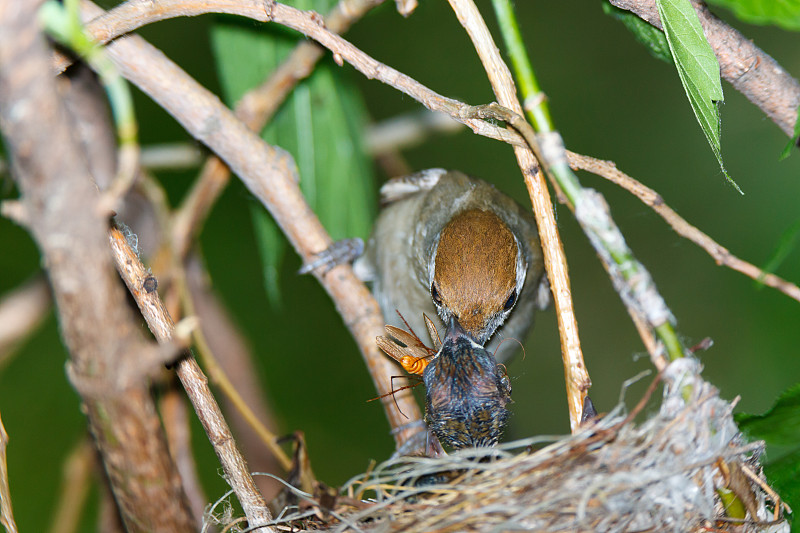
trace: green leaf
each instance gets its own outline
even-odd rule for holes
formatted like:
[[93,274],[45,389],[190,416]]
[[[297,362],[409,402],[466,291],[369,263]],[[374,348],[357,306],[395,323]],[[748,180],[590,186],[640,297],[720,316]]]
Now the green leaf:
[[260,204],[254,204],[250,210],[258,248],[262,263],[264,285],[269,303],[273,310],[279,310],[282,305],[281,298],[279,269],[286,247],[286,242],[280,230]]
[[746,22],[764,25],[770,24],[778,26],[784,29],[796,31],[800,30],[800,0],[709,0],[709,3],[730,9],[737,17]]
[[797,513],[800,508],[800,449],[775,461],[771,461],[766,464],[764,468],[767,479],[772,487],[785,502]]
[[672,64],[673,62],[668,43],[664,32],[646,22],[631,12],[614,6],[607,0],[602,3],[602,7],[605,14],[621,22],[631,33],[638,42],[646,47],[650,54],[659,59],[668,63]]
[[736,420],[741,430],[750,437],[765,440],[768,446],[786,446],[800,451],[800,382],[781,394],[774,405],[764,415],[738,414]]
[[722,171],[730,183],[741,193],[741,189],[730,177],[724,167],[721,155],[721,124],[718,106],[723,100],[719,63],[705,37],[697,15],[692,6],[690,0],[655,0],[672,56],[682,83],[696,117],[709,143]]
[[796,112],[797,117],[792,138],[790,140],[784,148],[780,156],[779,160],[782,160],[788,157],[793,151],[795,147],[797,147],[798,140],[800,140],[800,105]]
[[[310,205],[334,239],[358,236],[367,238],[374,212],[372,169],[364,147],[362,135],[367,115],[360,95],[340,67],[336,66],[329,57],[320,62],[312,75],[298,84],[262,133],[264,140],[287,150],[294,156],[300,175],[300,187]],[[221,17],[212,30],[212,45],[225,100],[230,105],[238,101],[245,92],[263,82],[303,38],[300,34],[272,25],[257,25],[237,19]],[[278,265],[285,252],[285,242],[268,213],[262,209],[256,209],[253,217],[264,269],[265,284],[271,302],[278,302]],[[325,12],[334,4],[333,0],[297,0],[291,3],[299,8]]]
[[772,407],[764,415],[738,414],[735,417],[741,431],[749,438],[764,440],[767,446],[766,460],[764,466],[768,481],[778,493],[796,512],[800,507],[800,382],[782,393]]
[[[800,219],[797,219],[781,236],[773,254],[767,263],[762,269],[766,273],[773,273],[780,265],[794,248],[796,247],[798,238],[800,235]],[[760,277],[756,282],[758,285],[763,286]]]

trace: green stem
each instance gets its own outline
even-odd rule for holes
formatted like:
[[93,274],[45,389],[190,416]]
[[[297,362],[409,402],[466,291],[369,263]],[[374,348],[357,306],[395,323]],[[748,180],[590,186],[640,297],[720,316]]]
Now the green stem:
[[726,488],[718,488],[716,491],[720,498],[727,516],[735,519],[744,520],[746,517],[746,510],[744,505],[740,498],[738,498],[734,492]]
[[664,343],[666,351],[672,361],[683,356],[683,349],[680,343],[673,327],[668,321],[655,328],[656,333],[660,340]]
[[78,0],[66,0],[62,6],[55,0],[49,0],[40,7],[39,17],[45,29],[56,41],[72,50],[84,59],[98,75],[109,97],[115,124],[120,143],[123,147],[136,145],[138,129],[133,106],[133,100],[128,84],[118,72],[101,47],[86,34],[80,22]]
[[[527,53],[522,38],[513,8],[511,0],[494,0],[493,4],[511,63],[520,91],[524,98],[523,105],[535,130],[539,132],[553,132],[554,128],[548,108],[544,102],[544,96],[538,84]],[[542,105],[538,105],[540,100]]]
[[650,308],[643,302],[652,300],[653,295],[660,301],[663,312],[643,312],[647,321],[663,344],[670,359],[674,360],[684,356],[684,352],[673,327],[669,313],[644,266],[636,259],[609,214],[602,209],[604,203],[599,195],[582,187],[577,177],[568,165],[560,136],[557,132],[550,114],[546,99],[540,89],[523,42],[511,0],[493,0],[493,4],[519,89],[525,103],[525,111],[535,133],[532,139],[523,135],[542,160],[545,170],[551,175],[575,210],[576,217],[602,258],[609,263],[609,272],[618,271],[625,283],[623,300],[628,296],[636,301],[634,307],[640,312]]

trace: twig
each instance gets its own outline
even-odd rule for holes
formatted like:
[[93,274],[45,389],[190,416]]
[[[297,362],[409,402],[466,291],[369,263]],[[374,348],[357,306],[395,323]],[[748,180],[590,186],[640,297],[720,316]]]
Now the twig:
[[[273,434],[262,430],[276,425],[274,416],[260,386],[253,353],[243,336],[231,319],[228,311],[209,285],[208,276],[202,261],[196,253],[191,253],[185,263],[187,288],[194,303],[194,314],[200,319],[200,327],[212,353],[220,354],[219,365],[243,400],[244,405],[248,406],[258,423],[257,427],[228,400],[223,406],[236,436],[252,470],[263,472],[278,473],[281,469],[281,460],[276,457],[264,439],[269,433],[271,442]],[[266,500],[271,501],[279,489],[277,482],[267,476],[257,476],[255,480]]]
[[[172,302],[172,314],[177,317],[184,316],[199,318],[199,328],[195,330],[196,342],[202,362],[209,373],[213,384],[219,387],[225,398],[233,408],[231,421],[238,434],[241,447],[251,463],[251,467],[261,471],[278,471],[282,465],[287,471],[291,462],[277,443],[277,438],[266,426],[264,421],[271,419],[268,408],[261,395],[252,360],[252,355],[220,303],[207,284],[207,273],[196,251],[185,258],[178,258],[166,235],[169,233],[171,213],[163,187],[144,172],[140,180],[143,191],[152,208],[159,230],[159,238],[164,249],[163,253],[152,253],[153,257],[163,258],[160,269],[166,282],[165,301]],[[255,479],[266,500],[270,500],[275,487],[270,478],[262,477]],[[219,361],[212,355],[216,352],[226,354]]]
[[425,141],[434,133],[450,133],[461,131],[463,126],[448,116],[424,110],[418,112],[406,113],[369,126],[365,134],[366,150],[375,157],[394,150],[400,150],[419,145]]
[[[202,361],[212,380],[223,392],[236,409],[258,435],[284,470],[288,471],[292,465],[291,461],[278,444],[278,437],[270,431],[266,427],[244,400],[219,364],[213,352],[209,346],[202,328],[193,331],[194,342]],[[185,279],[185,271],[180,271],[175,280],[179,286],[178,290],[185,315],[195,316],[196,314],[192,295]]]
[[157,144],[142,147],[140,161],[142,168],[152,171],[161,170],[179,170],[198,167],[202,161],[203,153],[195,144],[176,142],[174,143]]
[[746,464],[743,462],[738,464],[746,476],[759,486],[772,500],[775,505],[774,516],[774,520],[777,521],[784,510],[789,513],[793,513],[791,507],[781,499],[779,495],[759,476]]
[[[176,372],[190,399],[223,468],[226,479],[236,494],[248,519],[250,526],[263,526],[262,531],[274,531],[266,525],[272,518],[264,500],[256,487],[251,475],[208,385],[208,380],[188,351],[177,364]],[[113,227],[110,233],[111,248],[119,272],[157,340],[161,343],[169,342],[172,337],[174,325],[156,290],[148,291],[147,280],[152,277],[128,244],[123,234]]]
[[[722,77],[728,81],[749,100],[758,107],[788,136],[792,138],[797,117],[797,110],[800,103],[800,84],[772,58],[739,32],[712,14],[703,2],[692,0],[707,39],[719,61]],[[619,8],[630,11],[657,28],[662,28],[654,0],[610,0],[611,4]]]
[[720,265],[730,268],[779,291],[800,302],[800,287],[773,274],[764,271],[752,264],[736,257],[700,230],[686,221],[666,204],[660,194],[619,170],[614,162],[601,160],[567,151],[570,166],[576,170],[584,170],[602,177],[618,185],[634,195],[660,215],[673,229],[676,233],[700,246]]
[[4,365],[15,348],[27,337],[32,334],[45,317],[51,306],[50,291],[45,276],[39,275],[15,289],[4,295],[0,303],[0,368]]
[[[368,126],[365,138],[367,152],[376,156],[388,151],[413,147],[425,141],[433,133],[453,133],[461,131],[462,124],[445,115],[427,111],[406,113]],[[141,146],[140,161],[141,167],[152,171],[163,170],[180,170],[199,167],[203,160],[203,151],[195,144],[187,142],[174,142]],[[261,93],[263,98],[276,106],[276,100],[280,101],[285,95],[275,90],[261,92],[266,83],[252,91]],[[249,113],[239,112],[239,105],[233,112],[250,126],[250,123],[246,117],[256,113],[264,113],[264,109],[253,109]],[[286,70],[292,70],[294,78],[298,78],[298,69],[304,68],[292,62],[293,54],[286,61]],[[281,79],[274,78],[283,70],[280,66],[267,82],[272,85],[283,87]],[[7,174],[9,170],[7,162],[0,157],[0,176]],[[320,49],[317,45],[304,41],[297,49],[308,45]],[[292,79],[284,82],[292,86],[301,79]],[[246,93],[239,104],[244,106],[244,99],[251,93]],[[250,128],[255,131],[259,129],[257,125]],[[293,69],[288,66],[291,61]]]
[[416,8],[418,4],[417,0],[395,0],[396,2],[398,12],[402,15],[406,17],[411,15],[411,14]]
[[159,404],[160,410],[171,455],[181,476],[182,481],[196,521],[201,524],[207,499],[201,483],[198,476],[196,463],[191,443],[192,433],[186,400],[176,380],[169,380],[168,389],[161,395]]
[[[317,62],[323,57],[325,49],[311,41],[304,41],[297,45],[290,54],[261,85],[245,93],[235,107],[235,115],[256,133],[261,131],[299,81],[306,78],[312,73]],[[206,161],[198,177],[174,217],[172,233],[173,246],[178,256],[184,257],[213,205],[228,183],[230,170],[213,154]],[[370,9],[384,0],[340,0],[323,21],[329,31],[340,34],[346,31]]]
[[15,163],[15,176],[29,220],[29,228],[40,249],[49,276],[59,314],[61,334],[70,353],[70,369],[83,400],[83,406],[126,526],[132,532],[160,529],[174,531],[195,530],[178,474],[171,462],[147,382],[133,378],[123,390],[113,384],[127,381],[123,371],[158,349],[155,344],[146,342],[128,304],[109,257],[106,232],[107,220],[96,211],[98,196],[81,148],[56,88],[48,60],[49,55],[36,20],[37,3],[1,2],[0,7],[0,123],[3,129],[5,148]]
[[[465,105],[456,100],[442,96],[408,76],[372,58],[335,33],[326,29],[320,16],[313,12],[299,10],[283,4],[260,0],[162,0],[157,3],[130,0],[86,24],[86,28],[95,40],[105,44],[122,35],[153,22],[181,16],[193,16],[211,13],[225,13],[238,15],[262,22],[274,22],[295,30],[313,39],[370,79],[376,79],[393,87],[410,96],[431,110],[443,112],[468,126],[477,134],[513,144],[522,144],[521,138],[514,133],[483,120],[462,117],[459,111]],[[62,72],[64,65],[57,60],[55,67],[56,72]],[[93,11],[94,16],[100,11]]]
[[84,437],[69,453],[64,462],[62,470],[62,476],[56,508],[48,533],[75,533],[78,529],[81,517],[85,509],[87,498],[91,484],[91,473],[96,461],[96,452],[88,439]]
[[8,476],[6,451],[9,439],[0,417],[0,524],[2,524],[8,533],[17,533],[17,529],[13,515]]
[[[571,295],[567,264],[559,234],[557,229],[551,200],[540,165],[530,148],[516,146],[515,153],[531,198],[543,248],[546,266],[553,293],[560,333],[571,429],[575,433],[579,428],[584,398],[591,384],[583,359]],[[450,4],[469,35],[483,64],[499,103],[520,115],[523,111],[516,94],[516,88],[510,72],[502,59],[485,23],[472,0],[450,0]]]
[[[307,261],[333,242],[311,210],[299,190],[294,162],[284,151],[269,146],[240,123],[221,102],[155,49],[138,36],[129,36],[108,45],[109,53],[124,75],[169,112],[193,135],[220,155],[242,181],[267,207],[303,260]],[[390,377],[398,373],[397,366],[382,355],[373,340],[382,333],[383,323],[377,303],[363,284],[353,275],[351,267],[343,265],[317,276],[335,302],[340,313],[361,349],[374,383],[380,394],[390,392]],[[406,422],[397,412],[390,398],[382,403],[392,428],[402,427]],[[419,408],[410,394],[396,397],[406,415],[421,418]],[[394,433],[398,446],[414,435],[411,428]],[[96,13],[100,10],[86,2],[83,8],[92,10],[86,14]]]

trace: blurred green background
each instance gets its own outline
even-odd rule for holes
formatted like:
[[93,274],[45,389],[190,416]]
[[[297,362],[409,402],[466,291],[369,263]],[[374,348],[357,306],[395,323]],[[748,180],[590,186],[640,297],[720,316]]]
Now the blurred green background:
[[[726,168],[745,193],[742,197],[726,182],[693,115],[673,66],[653,59],[619,23],[603,14],[600,1],[557,2],[529,0],[516,4],[523,35],[556,124],[570,150],[617,162],[619,168],[660,192],[670,206],[737,256],[761,266],[768,261],[784,231],[800,218],[800,153],[779,162],[778,157],[788,139],[758,110],[724,82],[722,146]],[[390,455],[393,444],[380,404],[365,402],[376,394],[355,345],[327,296],[313,278],[296,276],[300,261],[290,250],[281,266],[282,310],[268,306],[249,211],[255,200],[235,180],[216,206],[200,240],[215,287],[246,334],[258,359],[260,376],[283,433],[304,430],[314,470],[320,479],[335,486]],[[631,247],[650,272],[678,320],[678,331],[689,346],[710,335],[715,345],[701,355],[706,375],[729,400],[740,395],[739,411],[765,411],[780,391],[800,380],[800,304],[773,290],[757,287],[751,279],[717,266],[703,251],[674,234],[660,218],[629,194],[595,176],[580,175],[583,184],[602,191]],[[0,372],[0,412],[11,439],[8,454],[11,489],[18,523],[22,531],[42,531],[48,525],[65,455],[85,432],[84,418],[63,370],[66,358],[53,316]],[[362,20],[347,36],[360,49],[442,93],[477,105],[494,99],[474,51],[446,2],[423,0],[414,15],[404,20],[389,1]],[[556,209],[568,260],[584,353],[594,384],[590,394],[601,412],[617,404],[622,382],[650,365],[637,334],[587,240],[563,205]],[[525,341],[526,354],[507,365],[515,396],[507,439],[569,431],[556,323],[553,310],[539,314],[533,334]],[[404,153],[413,168],[443,167],[459,169],[490,181],[522,202],[528,200],[511,148],[465,131],[433,138]],[[160,22],[140,32],[213,92],[220,92],[208,37],[213,16]],[[15,287],[40,269],[38,251],[25,231],[0,218],[0,294]],[[363,93],[370,116],[377,121],[420,108],[410,97],[363,77],[347,65],[341,69]],[[794,32],[747,25],[721,14],[792,73],[800,73],[800,41]],[[155,104],[136,93],[142,144],[191,140],[187,134]],[[226,490],[209,444],[199,432],[194,439],[210,499]],[[175,206],[197,173],[159,173]],[[800,281],[800,250],[793,250],[776,272],[791,281]],[[489,1],[477,2],[493,29],[496,25]],[[645,385],[630,390],[630,404]],[[93,519],[88,512],[84,527],[90,530]],[[16,194],[6,186],[4,198]]]

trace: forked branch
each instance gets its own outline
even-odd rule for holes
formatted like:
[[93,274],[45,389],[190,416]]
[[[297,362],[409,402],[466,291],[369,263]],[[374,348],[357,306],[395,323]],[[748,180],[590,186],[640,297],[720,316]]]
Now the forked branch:
[[[272,516],[251,475],[217,403],[208,386],[208,381],[190,352],[185,352],[176,364],[176,372],[204,428],[222,466],[226,479],[233,489],[247,517],[250,527],[263,526],[272,520]],[[152,332],[160,343],[169,343],[173,336],[174,324],[158,294],[154,279],[141,262],[121,231],[113,227],[110,233],[111,250],[118,270]],[[274,531],[268,527],[262,527],[257,531]]]

